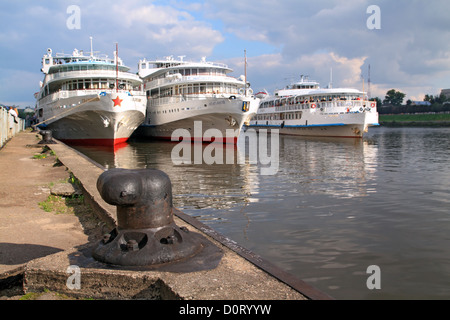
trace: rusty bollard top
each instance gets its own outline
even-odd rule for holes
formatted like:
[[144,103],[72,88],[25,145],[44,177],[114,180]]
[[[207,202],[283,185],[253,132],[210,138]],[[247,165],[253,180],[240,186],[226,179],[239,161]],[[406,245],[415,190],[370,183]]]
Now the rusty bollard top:
[[105,202],[117,207],[118,229],[137,229],[158,228],[170,225],[173,221],[172,187],[170,179],[164,172],[156,169],[134,169],[136,170],[114,168],[102,173],[98,179],[97,184],[97,188]]

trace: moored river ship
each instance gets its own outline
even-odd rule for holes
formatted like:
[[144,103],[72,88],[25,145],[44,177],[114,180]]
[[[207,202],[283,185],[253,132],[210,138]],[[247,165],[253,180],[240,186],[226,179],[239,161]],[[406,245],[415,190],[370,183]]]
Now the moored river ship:
[[292,84],[283,89],[276,91],[274,96],[268,96],[261,100],[257,115],[250,122],[250,127],[255,129],[272,128],[280,129],[280,134],[305,136],[338,137],[361,138],[370,126],[378,126],[378,115],[376,101],[368,101],[366,94],[356,89],[344,88],[329,88],[321,89],[318,82],[310,80],[306,77],[302,76],[300,81]]
[[72,54],[57,54],[53,57],[52,50],[48,49],[42,60],[42,71],[45,75],[39,92],[35,94],[37,100],[36,109],[39,128],[51,130],[53,137],[67,143],[76,144],[114,146],[126,141],[140,124],[144,122],[146,109],[146,101],[142,86],[142,81],[136,74],[132,74],[119,57],[117,47],[113,60],[105,55],[101,56],[93,53],[91,44],[91,51],[89,55],[75,49]]
[[[210,141],[235,143],[244,123],[249,123],[251,117],[256,114],[259,104],[259,99],[255,97],[244,76],[237,78],[226,75],[232,71],[226,64],[207,62],[205,58],[198,62],[185,61],[183,55],[176,59],[171,56],[163,59],[153,61],[141,60],[139,64],[139,74],[144,81],[144,85],[147,97],[147,114],[145,122],[137,131],[141,137],[171,140],[175,130],[181,129],[189,133],[190,140]],[[213,136],[205,135],[208,130]]]

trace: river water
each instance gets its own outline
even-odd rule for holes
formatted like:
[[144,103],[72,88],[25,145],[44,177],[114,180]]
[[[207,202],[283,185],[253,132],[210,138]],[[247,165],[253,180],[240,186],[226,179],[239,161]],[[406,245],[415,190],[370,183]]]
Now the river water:
[[[173,164],[171,153],[178,143],[134,141],[114,153],[87,147],[76,148],[105,167],[140,168],[155,168],[165,171],[172,180],[175,206],[299,278],[337,299],[450,299],[450,128],[395,128],[375,127],[362,139],[326,139],[279,136],[279,162],[277,174],[263,176],[260,163],[251,163],[251,155],[247,152],[227,146],[224,151],[234,150],[234,162],[227,164]],[[238,162],[238,154],[246,154],[246,161]],[[368,283],[380,285],[380,289],[369,289]],[[378,271],[367,270],[372,265],[378,266]]]

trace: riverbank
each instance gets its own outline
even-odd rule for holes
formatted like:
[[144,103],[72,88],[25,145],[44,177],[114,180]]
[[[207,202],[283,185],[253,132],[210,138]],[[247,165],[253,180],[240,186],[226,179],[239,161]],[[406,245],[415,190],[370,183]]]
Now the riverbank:
[[[82,190],[85,202],[90,205],[100,219],[108,225],[116,221],[115,207],[106,204],[99,195],[96,186],[97,177],[103,172],[103,168],[62,143],[50,145],[49,157],[33,157],[37,154],[41,154],[42,146],[36,148],[37,138],[36,133],[24,132],[12,139],[0,153],[0,159],[5,167],[15,167],[15,170],[4,170],[1,177],[7,186],[1,199],[0,211],[1,242],[5,244],[0,259],[0,285],[12,281],[19,281],[23,277],[23,293],[50,291],[78,298],[113,299],[166,299],[211,300],[233,299],[284,300],[329,299],[330,297],[292,276],[187,215],[174,209],[175,221],[178,226],[185,226],[192,232],[199,232],[224,254],[214,269],[191,272],[172,272],[165,270],[132,271],[98,266],[86,255],[90,246],[97,243],[98,237],[90,238],[81,225],[72,224],[80,219],[76,216],[46,212],[38,204],[47,201],[49,194],[42,189],[56,181],[76,178]],[[80,289],[75,291],[67,286],[67,268],[74,263],[80,267],[82,285]],[[55,222],[55,219],[67,219],[69,216],[72,222]],[[105,231],[96,229],[96,237]],[[38,254],[36,249],[45,250]],[[74,235],[81,236],[75,240]]]
[[381,126],[394,127],[450,127],[450,114],[444,113],[436,113],[434,114],[411,114],[379,115],[379,122]]
[[[61,165],[54,153],[37,144],[40,140],[40,135],[25,130],[13,137],[0,151],[0,180],[2,184],[0,195],[0,296],[17,296],[24,292],[21,287],[17,288],[16,284],[22,280],[26,264],[32,260],[66,250],[93,240],[102,235],[101,227],[92,210],[83,204],[82,197],[65,201],[57,189],[61,188],[70,190],[70,173],[65,166]],[[53,210],[56,203],[58,213]]]

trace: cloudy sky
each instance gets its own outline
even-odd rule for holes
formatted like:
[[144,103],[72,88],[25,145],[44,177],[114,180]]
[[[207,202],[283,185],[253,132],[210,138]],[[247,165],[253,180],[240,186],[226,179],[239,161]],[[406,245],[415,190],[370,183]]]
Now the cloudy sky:
[[[234,69],[233,76],[238,77],[244,73],[244,49],[248,58],[248,78],[255,92],[266,88],[270,93],[305,74],[327,86],[333,69],[333,86],[363,88],[363,78],[367,92],[368,68],[371,67],[371,96],[384,98],[386,91],[393,88],[402,91],[412,100],[422,100],[425,94],[439,94],[441,89],[450,87],[450,0],[318,0],[314,1],[292,0],[179,0],[167,1],[133,0],[120,1],[104,0],[89,1],[83,0],[22,0],[12,1],[0,0],[0,103],[35,106],[33,94],[39,90],[39,82],[44,78],[40,71],[42,57],[50,47],[56,53],[71,53],[74,48],[90,52],[90,35],[94,40],[94,50],[113,56],[115,42],[119,43],[119,55],[136,72],[139,59],[150,59],[185,55],[187,60],[199,60],[206,55],[208,61],[224,62]],[[379,14],[368,9],[372,4],[380,8]],[[68,10],[74,6],[79,8],[79,25],[76,12]]]

